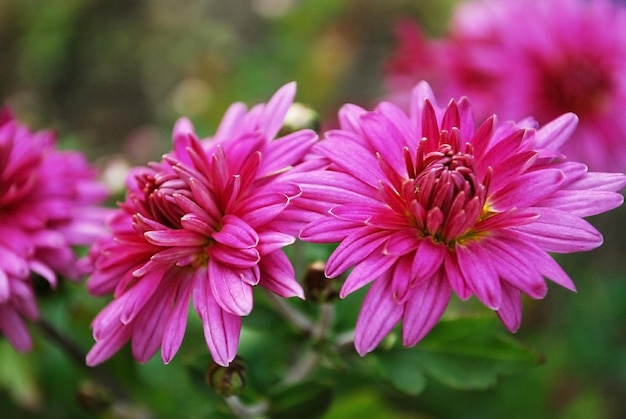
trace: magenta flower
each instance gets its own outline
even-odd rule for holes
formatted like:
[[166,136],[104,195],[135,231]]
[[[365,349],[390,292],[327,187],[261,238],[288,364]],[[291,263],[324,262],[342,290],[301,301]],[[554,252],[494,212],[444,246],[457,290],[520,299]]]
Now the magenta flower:
[[266,105],[258,105],[247,111],[242,103],[233,104],[227,111],[214,137],[207,140],[198,140],[189,121],[183,118],[175,125],[173,136],[174,150],[164,156],[161,162],[137,169],[128,177],[128,196],[110,223],[111,235],[97,243],[92,249],[91,256],[95,270],[88,283],[89,292],[99,295],[113,292],[115,299],[99,313],[93,322],[93,335],[96,343],[87,356],[87,363],[94,366],[110,357],[132,338],[132,354],[140,362],[148,361],[160,347],[163,362],[168,363],[179,349],[185,332],[190,299],[203,324],[206,343],[216,363],[226,366],[236,356],[242,317],[248,315],[253,307],[252,288],[258,284],[283,297],[303,297],[303,291],[295,279],[293,268],[281,248],[293,242],[302,222],[289,203],[301,194],[299,186],[282,180],[288,169],[299,163],[318,138],[314,131],[304,129],[276,139],[295,94],[295,84],[291,83],[279,90]]
[[27,351],[32,347],[32,342],[24,320],[36,320],[39,314],[33,289],[32,274],[40,275],[52,286],[56,286],[58,274],[74,281],[80,279],[72,246],[89,245],[105,232],[104,222],[106,210],[94,206],[107,198],[107,190],[95,180],[95,172],[79,152],[56,151],[54,135],[50,132],[31,132],[28,127],[21,125],[6,107],[0,110],[0,331],[18,351]]
[[626,7],[607,0],[555,0],[549,1],[519,0],[482,0],[459,3],[444,38],[427,42],[417,35],[418,30],[404,24],[399,46],[388,67],[388,82],[393,98],[408,90],[406,81],[430,80],[437,90],[454,97],[466,95],[471,98],[477,116],[486,118],[493,109],[498,109],[500,117],[517,120],[532,114],[542,125],[566,112],[574,112],[581,118],[579,127],[562,149],[570,157],[588,164],[595,170],[626,171],[626,122],[621,110],[626,98],[626,31],[615,30],[626,26]]
[[327,262],[326,276],[336,277],[352,268],[340,292],[341,298],[373,281],[364,301],[356,326],[355,347],[361,355],[373,350],[398,322],[402,321],[403,345],[414,346],[437,322],[446,308],[453,291],[464,301],[474,295],[486,306],[495,311],[509,330],[516,331],[521,324],[522,293],[536,299],[544,298],[547,291],[545,277],[568,289],[575,290],[572,281],[547,252],[566,253],[592,249],[602,244],[602,237],[583,217],[601,213],[621,205],[623,198],[617,191],[626,185],[626,176],[622,174],[590,173],[584,164],[566,161],[559,150],[577,125],[576,115],[566,114],[539,129],[529,120],[519,123],[498,123],[495,115],[475,129],[468,99],[451,101],[446,108],[438,108],[429,85],[421,83],[413,91],[409,116],[391,103],[381,103],[374,111],[368,112],[354,105],[347,105],[339,112],[340,129],[332,131],[313,150],[326,165],[324,169],[293,175],[292,180],[301,182],[303,197],[298,204],[311,211],[325,214],[304,228],[300,236],[305,241],[325,243],[341,242]]

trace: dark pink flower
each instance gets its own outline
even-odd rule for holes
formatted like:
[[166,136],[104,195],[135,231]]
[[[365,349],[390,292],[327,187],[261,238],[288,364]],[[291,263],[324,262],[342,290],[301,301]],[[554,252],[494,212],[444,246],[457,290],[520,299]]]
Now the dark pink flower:
[[[570,157],[588,164],[595,170],[626,171],[626,120],[622,115],[621,106],[626,100],[626,32],[615,29],[626,26],[626,8],[607,0],[557,0],[545,1],[523,0],[479,0],[459,3],[449,24],[446,37],[427,42],[405,23],[398,49],[388,68],[388,82],[393,100],[408,90],[407,81],[429,80],[435,88],[450,97],[467,96],[471,98],[476,115],[485,119],[493,109],[498,109],[501,118],[518,120],[532,114],[542,125],[567,112],[575,112],[580,119],[579,127],[562,149]],[[411,54],[403,60],[412,62],[412,66],[400,66],[398,55]]]
[[133,356],[144,363],[160,348],[163,362],[168,363],[179,349],[185,332],[190,300],[203,323],[206,342],[216,363],[226,366],[236,356],[242,317],[250,314],[253,304],[253,286],[260,285],[283,297],[303,297],[303,291],[295,279],[294,271],[282,248],[294,241],[301,223],[289,204],[301,194],[299,186],[283,180],[284,174],[301,160],[318,138],[314,131],[303,129],[276,139],[295,94],[295,84],[291,83],[280,89],[266,105],[257,105],[248,111],[242,103],[233,104],[227,111],[214,137],[205,141],[197,138],[189,121],[183,118],[174,127],[173,137],[174,149],[159,162],[135,169],[128,179],[127,198],[110,222],[111,235],[97,243],[90,252],[95,270],[88,283],[89,292],[99,295],[113,292],[115,299],[97,315],[93,323],[93,333],[96,343],[87,356],[87,364],[92,365],[105,361],[131,338]]
[[31,348],[32,343],[24,319],[35,320],[39,315],[32,283],[32,274],[39,275],[55,287],[58,274],[73,280],[79,279],[73,246],[90,244],[105,232],[104,220],[107,210],[94,206],[107,198],[107,190],[95,180],[95,171],[80,153],[56,150],[54,135],[50,132],[31,132],[29,128],[19,123],[6,107],[0,110],[0,331],[18,351],[25,351]]
[[538,129],[533,121],[499,123],[494,115],[476,129],[468,100],[451,101],[446,108],[438,108],[429,85],[423,83],[414,88],[409,116],[394,104],[382,102],[373,112],[348,104],[339,112],[340,129],[331,131],[313,150],[327,166],[323,169],[292,175],[291,179],[301,183],[304,195],[298,202],[303,208],[323,215],[304,228],[300,236],[305,242],[340,243],[327,262],[326,276],[336,277],[352,268],[340,292],[341,298],[373,281],[363,303],[356,327],[355,346],[361,355],[373,350],[395,325],[402,320],[403,345],[413,346],[435,325],[446,308],[453,291],[464,301],[474,295],[486,306],[495,311],[509,331],[516,331],[521,324],[522,293],[539,300],[547,294],[546,277],[572,291],[575,287],[569,277],[550,256],[548,252],[565,253],[590,250],[602,244],[602,237],[583,217],[604,212],[620,205],[624,199],[617,191],[626,185],[624,174],[591,173],[584,164],[566,161],[559,149],[577,125],[576,115],[566,114]]

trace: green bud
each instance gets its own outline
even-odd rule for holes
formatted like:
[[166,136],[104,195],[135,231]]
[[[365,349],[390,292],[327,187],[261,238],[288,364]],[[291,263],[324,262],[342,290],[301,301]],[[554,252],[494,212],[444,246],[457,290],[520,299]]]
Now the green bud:
[[304,276],[304,288],[306,300],[321,304],[330,302],[338,297],[338,293],[334,286],[334,282],[325,276],[325,263],[322,261],[316,261],[308,266]]
[[206,375],[206,380],[211,387],[219,394],[224,397],[228,397],[239,394],[242,391],[246,384],[245,372],[246,368],[245,363],[238,355],[226,368],[213,362],[211,364],[207,370]]

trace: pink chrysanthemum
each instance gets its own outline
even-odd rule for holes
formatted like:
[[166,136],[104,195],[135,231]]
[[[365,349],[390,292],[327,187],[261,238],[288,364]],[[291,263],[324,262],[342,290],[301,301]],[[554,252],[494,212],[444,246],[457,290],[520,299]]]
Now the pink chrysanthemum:
[[407,81],[430,80],[437,90],[451,97],[469,96],[477,116],[487,118],[496,105],[501,117],[515,120],[533,115],[542,125],[566,112],[575,112],[580,119],[579,128],[562,150],[570,157],[588,164],[595,170],[626,171],[626,120],[621,109],[626,99],[626,31],[615,29],[626,27],[626,8],[607,0],[556,0],[546,1],[524,0],[482,0],[460,3],[450,21],[447,37],[429,42],[419,36],[419,30],[403,22],[399,48],[390,61],[387,81],[394,99],[407,90]]
[[80,279],[76,267],[76,258],[71,246],[91,244],[106,231],[104,225],[106,210],[94,206],[106,199],[107,190],[95,180],[95,172],[80,153],[56,150],[54,136],[51,132],[31,132],[29,128],[19,123],[7,108],[0,109],[0,331],[18,351],[30,350],[32,343],[24,319],[35,320],[39,315],[33,290],[32,275],[37,274],[55,287],[58,274],[73,280]]
[[198,140],[189,121],[181,118],[175,126],[173,136],[174,150],[157,163],[135,170],[128,179],[128,195],[110,224],[111,235],[94,246],[91,253],[95,270],[87,285],[90,292],[98,295],[113,292],[115,299],[97,315],[93,323],[93,333],[96,343],[87,356],[87,364],[92,365],[105,361],[131,338],[133,355],[140,362],[148,361],[160,347],[163,362],[168,363],[179,349],[185,332],[190,299],[203,324],[206,343],[216,363],[226,366],[236,356],[242,317],[249,314],[253,305],[252,289],[257,284],[283,297],[303,297],[303,291],[295,279],[294,271],[282,248],[294,241],[299,228],[298,215],[292,211],[290,202],[302,193],[295,183],[281,181],[286,171],[300,161],[317,139],[316,132],[304,129],[276,139],[295,94],[295,84],[291,83],[279,90],[266,105],[255,106],[249,112],[241,102],[230,106],[212,140]]
[[516,331],[521,324],[522,292],[537,300],[547,293],[546,277],[568,289],[575,289],[572,281],[547,252],[566,253],[592,249],[602,244],[602,236],[582,218],[618,207],[624,199],[618,192],[626,183],[624,174],[589,173],[585,164],[565,161],[559,149],[577,125],[577,116],[568,113],[537,130],[533,121],[498,123],[494,115],[475,129],[468,100],[451,101],[446,108],[438,108],[429,85],[422,83],[414,89],[409,117],[392,103],[381,103],[374,111],[368,112],[354,105],[347,105],[339,112],[340,129],[331,131],[313,150],[326,165],[326,169],[293,175],[292,179],[301,183],[303,197],[297,203],[312,212],[327,213],[303,229],[300,236],[305,241],[326,243],[341,242],[327,262],[326,275],[334,278],[352,268],[340,292],[342,298],[372,281],[356,325],[355,346],[360,355],[372,351],[386,334],[402,319],[403,345],[413,346],[437,323],[454,291],[462,300],[475,296],[486,306],[495,311],[509,331]]

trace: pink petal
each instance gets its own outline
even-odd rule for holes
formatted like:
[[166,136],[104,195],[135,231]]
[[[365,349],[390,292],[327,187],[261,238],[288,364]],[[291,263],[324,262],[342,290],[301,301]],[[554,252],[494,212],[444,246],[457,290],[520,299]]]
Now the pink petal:
[[340,291],[340,297],[343,298],[366,285],[388,271],[397,261],[397,257],[384,255],[383,256],[374,258],[367,258],[365,259],[354,267],[346,279]]
[[548,197],[558,190],[565,179],[565,177],[562,171],[553,169],[545,169],[524,174],[520,176],[504,188],[499,190],[491,196],[491,205],[499,211],[504,211],[514,207],[520,209],[527,208]]
[[148,273],[148,274],[137,280],[137,283],[125,293],[125,303],[120,315],[119,320],[124,324],[126,324],[133,320],[137,314],[141,311],[149,300],[158,289],[163,279],[163,273],[159,271]]
[[246,113],[247,109],[244,104],[239,102],[231,105],[225,113],[213,138],[213,141],[220,142],[228,139],[234,136],[234,134],[240,127],[240,123]]
[[327,218],[322,218],[314,221],[300,231],[300,237],[303,241],[318,243],[332,243],[341,241],[348,236],[351,232],[355,230],[355,227],[359,227],[358,224],[351,223],[336,219],[332,216]]
[[219,365],[226,366],[235,358],[237,350],[241,325],[241,318],[237,316],[224,311],[213,297],[211,292],[211,288],[207,283],[207,273],[200,270],[196,275],[193,288],[193,303],[196,311],[202,320],[204,333],[206,342],[214,361]]
[[183,247],[202,246],[207,244],[207,236],[202,235],[185,230],[161,230],[159,231],[149,231],[143,234],[144,236],[149,243],[159,246],[170,247],[178,246],[179,247]]
[[424,238],[420,243],[412,263],[412,271],[415,277],[421,279],[430,279],[430,277],[436,274],[443,264],[448,251],[444,245],[434,243],[430,238]]
[[239,316],[243,316],[247,315],[251,312],[253,304],[252,287],[243,281],[239,269],[233,269],[211,259],[210,258],[208,266],[208,280],[210,284],[211,292],[212,296],[222,309],[229,313]]
[[541,218],[532,223],[516,227],[514,229],[523,233],[536,244],[547,251],[561,253],[567,253],[591,250],[601,245],[603,241],[601,234],[590,224],[580,217],[561,211],[548,208],[534,208],[539,214]]
[[157,351],[162,343],[166,324],[169,317],[174,296],[175,290],[172,286],[163,286],[153,297],[138,315],[133,323],[133,333],[131,345],[133,357],[140,363],[146,363]]
[[271,253],[264,255],[259,264],[261,272],[259,284],[260,285],[278,295],[286,298],[293,297],[304,299],[304,293],[302,288],[296,280],[294,270],[288,257],[280,249]]
[[408,347],[415,345],[435,326],[443,314],[449,302],[451,294],[451,289],[446,280],[442,275],[437,275],[428,280],[421,283],[417,287],[413,288],[406,301],[403,319],[402,332],[402,336],[403,344]]
[[267,138],[274,138],[281,128],[283,124],[286,113],[292,104],[296,93],[296,82],[290,82],[279,89],[267,103],[263,109],[260,128],[265,131]]
[[401,318],[404,310],[404,304],[399,304],[392,298],[390,278],[387,275],[375,281],[366,295],[357,322],[355,332],[355,347],[358,353],[362,356],[373,350],[398,322]]
[[501,284],[495,267],[491,266],[494,262],[488,253],[481,247],[480,243],[469,243],[466,245],[458,245],[455,247],[460,269],[469,286],[483,304],[493,310],[497,310],[501,303]]
[[328,277],[335,277],[366,258],[378,249],[380,250],[378,256],[382,255],[382,250],[378,247],[389,237],[389,232],[385,231],[380,231],[363,227],[343,240],[337,248],[328,259],[326,267],[326,273]]
[[32,347],[32,341],[27,328],[20,316],[15,310],[14,308],[7,304],[0,304],[0,330],[13,347],[20,352],[28,352]]
[[263,153],[263,159],[260,169],[260,174],[268,174],[276,172],[292,166],[301,161],[313,145],[317,142],[318,138],[317,134],[311,130],[300,130],[273,141],[268,146]]
[[86,359],[86,365],[91,366],[95,366],[103,362],[108,359],[121,349],[124,344],[129,340],[132,335],[132,327],[119,324],[110,334],[97,341],[87,354]]
[[510,332],[516,332],[520,327],[522,319],[522,301],[520,292],[514,287],[503,283],[502,286],[502,303],[497,313],[497,314],[502,322]]
[[164,330],[162,344],[162,360],[166,365],[170,362],[178,351],[182,343],[186,328],[188,316],[188,310],[193,282],[193,278],[191,272],[183,277],[181,277],[177,285],[178,289],[175,295],[175,300]]
[[248,249],[254,247],[258,244],[259,240],[257,233],[250,225],[241,219],[233,215],[228,214],[222,218],[222,224],[221,229],[213,234],[212,236],[217,242],[235,249]]

